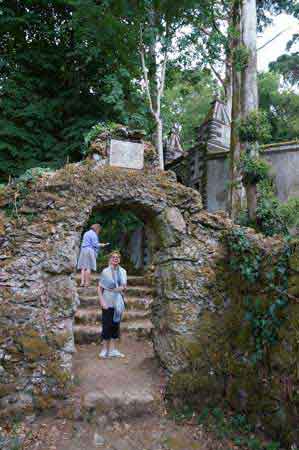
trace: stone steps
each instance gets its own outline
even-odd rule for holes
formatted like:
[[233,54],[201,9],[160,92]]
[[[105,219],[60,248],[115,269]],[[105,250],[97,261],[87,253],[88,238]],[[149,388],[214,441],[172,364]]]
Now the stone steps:
[[[101,327],[100,325],[77,325],[77,323],[74,327],[74,332],[75,342],[80,345],[83,344],[100,343]],[[121,327],[121,332],[127,334],[132,334],[138,337],[150,337],[151,331],[153,326],[149,318],[144,320],[136,320],[132,321],[122,322]]]
[[[151,332],[152,326],[150,319],[151,311],[151,306],[153,299],[153,289],[150,285],[148,278],[139,276],[128,276],[128,287],[125,294],[126,308],[121,325],[121,333],[130,334],[134,334],[141,337],[149,337]],[[75,324],[74,329],[75,343],[80,344],[100,343],[102,311],[99,304],[99,300],[97,292],[97,284],[98,275],[93,274],[91,287],[83,288],[78,287],[78,292],[80,301],[80,305],[75,315]],[[76,277],[78,284],[80,281],[80,277],[78,274]]]
[[[128,286],[146,286],[151,287],[152,283],[149,276],[130,275],[129,277],[128,275]],[[98,272],[97,274],[93,273],[91,275],[91,285],[92,285],[96,286],[98,282],[99,276]],[[76,274],[75,278],[77,282],[78,286],[80,283],[80,274]]]
[[[129,286],[128,284],[128,286],[125,293],[125,297],[141,297],[152,296],[154,292],[153,288],[145,286]],[[85,297],[89,297],[97,294],[97,291],[96,286],[91,286],[87,288],[80,288],[80,287],[77,289],[80,299]]]
[[[151,415],[157,413],[161,399],[161,374],[158,362],[154,354],[152,342],[144,339],[132,339],[128,334],[124,334],[120,342],[116,343],[118,349],[124,354],[126,358],[111,358],[103,359],[99,358],[100,345],[77,345],[77,351],[74,355],[73,366],[75,376],[77,381],[73,398],[77,399],[75,408],[70,405],[70,414],[77,413],[84,419],[94,420],[100,426],[103,418],[105,424],[124,419],[127,423],[130,418]],[[122,447],[123,450],[134,450],[129,447]],[[96,327],[98,334],[100,327]]]
[[[126,297],[125,301],[126,303],[126,309],[128,310],[132,309],[143,310],[149,310],[152,303],[152,298],[150,297],[143,298],[139,297]],[[84,297],[80,296],[80,306],[78,311],[82,309],[93,307],[97,307],[100,308],[99,305],[99,299],[97,295],[92,295],[94,296],[88,296]]]
[[[79,309],[76,314],[76,324],[96,324],[100,322],[102,317],[102,312],[100,308],[93,308],[87,307],[89,308]],[[124,314],[121,322],[125,322],[138,319],[148,319],[150,316],[150,310],[128,310],[124,312]]]

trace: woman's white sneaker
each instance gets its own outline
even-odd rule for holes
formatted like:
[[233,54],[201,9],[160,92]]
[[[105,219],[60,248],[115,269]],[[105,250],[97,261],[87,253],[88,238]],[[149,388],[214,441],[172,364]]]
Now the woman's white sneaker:
[[114,349],[110,351],[108,356],[110,357],[114,357],[123,358],[125,357],[125,355],[117,350],[118,349]]
[[102,350],[99,354],[99,358],[106,358],[108,357],[108,353],[107,350]]

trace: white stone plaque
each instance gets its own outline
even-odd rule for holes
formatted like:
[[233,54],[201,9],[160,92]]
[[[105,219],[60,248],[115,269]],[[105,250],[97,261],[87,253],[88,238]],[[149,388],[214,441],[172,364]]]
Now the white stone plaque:
[[143,169],[144,165],[144,145],[141,143],[137,143],[133,142],[116,140],[112,139],[110,144],[109,161],[109,165],[114,166],[126,168],[137,169]]

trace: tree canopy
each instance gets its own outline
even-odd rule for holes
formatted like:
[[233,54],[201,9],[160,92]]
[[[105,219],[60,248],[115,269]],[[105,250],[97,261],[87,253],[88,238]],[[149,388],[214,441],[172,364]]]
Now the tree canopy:
[[[156,70],[157,59],[153,58],[152,50],[155,43],[159,55],[168,44],[169,58],[167,68],[164,99],[161,104],[164,126],[164,135],[168,133],[174,122],[179,123],[182,129],[182,138],[185,148],[192,146],[194,139],[194,127],[199,125],[213,96],[222,92],[223,87],[219,81],[224,70],[225,56],[229,43],[228,31],[231,1],[157,0],[103,0],[3,0],[0,5],[0,115],[0,180],[5,181],[10,175],[17,176],[34,166],[58,167],[68,160],[75,161],[81,158],[83,136],[94,123],[109,121],[118,122],[144,129],[151,134],[154,126],[145,94],[139,48],[140,28],[142,28],[148,63],[149,75]],[[274,140],[294,137],[297,132],[294,116],[297,107],[296,92],[280,92],[275,76],[261,77],[261,105],[270,115],[274,133]],[[271,71],[278,73],[290,89],[298,85],[298,53],[288,55],[284,55],[271,65]],[[299,14],[292,0],[257,0],[259,24],[262,28],[268,20],[269,12],[275,14],[285,11]],[[155,89],[155,78],[151,79],[151,88]]]

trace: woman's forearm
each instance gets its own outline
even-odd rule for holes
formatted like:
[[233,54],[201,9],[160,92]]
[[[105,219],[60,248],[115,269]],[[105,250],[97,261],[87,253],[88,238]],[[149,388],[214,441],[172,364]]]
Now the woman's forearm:
[[106,308],[106,304],[104,299],[103,296],[103,291],[101,287],[98,287],[98,294],[99,300],[101,307]]

